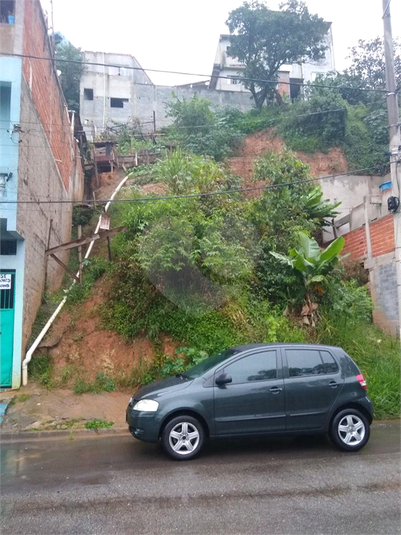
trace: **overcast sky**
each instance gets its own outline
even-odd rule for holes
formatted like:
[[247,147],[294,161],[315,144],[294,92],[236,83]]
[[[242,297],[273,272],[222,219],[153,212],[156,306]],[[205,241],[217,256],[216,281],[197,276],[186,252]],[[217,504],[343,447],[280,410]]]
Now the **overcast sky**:
[[[60,32],[76,46],[85,50],[126,53],[135,56],[141,67],[211,75],[219,34],[228,32],[225,22],[229,12],[243,4],[240,0],[65,0],[53,0],[55,30]],[[370,39],[383,34],[382,13],[382,0],[306,0],[310,11],[333,23],[333,29],[336,69],[341,70],[347,66],[348,48],[357,44],[358,39]],[[175,85],[200,80],[198,76],[177,76],[148,72],[151,79],[155,84]],[[401,0],[390,0],[393,31],[393,37],[401,37]],[[266,5],[273,9],[277,8],[281,0],[266,0]],[[50,16],[50,0],[41,0]]]

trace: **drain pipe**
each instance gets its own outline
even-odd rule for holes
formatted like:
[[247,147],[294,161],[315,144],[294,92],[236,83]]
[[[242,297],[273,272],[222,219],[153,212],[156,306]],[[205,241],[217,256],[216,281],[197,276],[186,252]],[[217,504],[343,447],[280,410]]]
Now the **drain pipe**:
[[[26,386],[28,382],[28,363],[31,361],[33,354],[53,323],[65,304],[67,300],[68,293],[75,284],[75,279],[67,291],[67,295],[62,300],[55,311],[46,324],[27,352],[25,358],[22,363],[22,385]],[[105,212],[107,212],[113,199],[128,179],[129,175],[126,175],[114,191],[110,199],[105,206]],[[85,255],[84,259],[88,258],[92,250],[95,240],[92,240],[90,243]],[[96,227],[95,234],[99,232],[101,220],[101,215]],[[79,271],[76,276],[79,277]]]

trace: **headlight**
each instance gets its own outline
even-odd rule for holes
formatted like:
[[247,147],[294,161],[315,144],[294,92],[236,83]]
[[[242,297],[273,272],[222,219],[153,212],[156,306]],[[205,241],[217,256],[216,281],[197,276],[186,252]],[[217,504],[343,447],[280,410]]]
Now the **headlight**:
[[139,401],[134,405],[133,410],[147,412],[156,412],[158,408],[159,404],[157,401],[149,399],[144,399]]

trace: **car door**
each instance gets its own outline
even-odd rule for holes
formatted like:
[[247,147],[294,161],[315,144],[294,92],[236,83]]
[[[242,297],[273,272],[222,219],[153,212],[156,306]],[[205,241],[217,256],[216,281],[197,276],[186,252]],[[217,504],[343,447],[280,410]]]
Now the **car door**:
[[[275,349],[267,349],[253,352],[228,363],[216,371],[214,381],[214,403],[215,429],[216,435],[235,435],[253,433],[263,433],[284,430],[285,426],[284,386],[282,376],[281,363],[281,357]],[[222,385],[217,385],[215,381],[224,373],[232,379],[229,383]],[[280,361],[280,366],[278,366],[278,357]]]
[[307,430],[319,430],[325,427],[329,413],[344,384],[344,380],[341,376],[339,365],[330,351],[311,348],[285,348],[284,377],[286,401],[286,427],[288,431]]

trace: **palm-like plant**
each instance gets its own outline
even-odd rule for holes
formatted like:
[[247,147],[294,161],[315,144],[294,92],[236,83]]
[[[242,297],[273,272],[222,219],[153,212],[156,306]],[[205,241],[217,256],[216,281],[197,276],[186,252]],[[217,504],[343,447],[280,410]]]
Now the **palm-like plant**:
[[283,263],[290,266],[301,273],[304,285],[304,305],[301,314],[307,324],[315,325],[315,317],[318,306],[313,300],[312,290],[326,280],[326,277],[338,263],[340,261],[339,256],[344,246],[345,242],[344,238],[340,237],[333,241],[327,248],[322,251],[316,241],[312,239],[304,232],[299,232],[299,246],[290,250],[288,256],[279,254],[275,252],[270,252],[273,256]]
[[324,227],[331,224],[326,220],[335,218],[339,213],[336,209],[342,202],[332,203],[328,200],[323,200],[323,193],[320,186],[316,186],[305,195],[303,209],[311,219],[319,219]]

